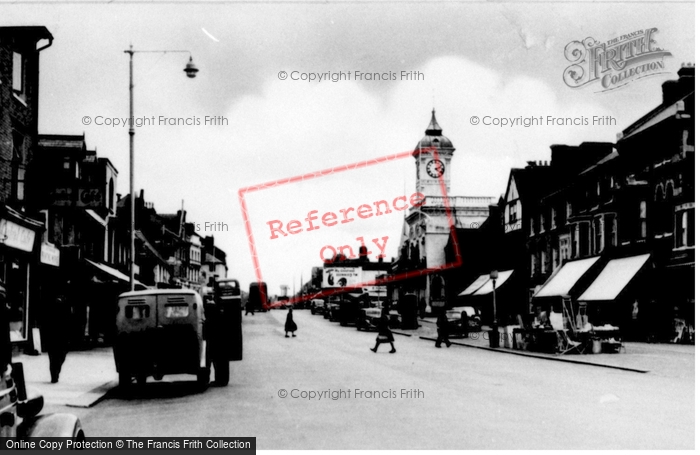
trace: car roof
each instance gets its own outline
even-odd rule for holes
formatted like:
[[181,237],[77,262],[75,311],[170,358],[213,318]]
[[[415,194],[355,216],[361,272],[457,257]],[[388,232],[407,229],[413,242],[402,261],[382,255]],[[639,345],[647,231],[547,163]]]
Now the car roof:
[[184,289],[153,289],[127,292],[120,294],[119,298],[135,297],[151,295],[182,295],[182,294],[199,296],[199,293],[191,289]]

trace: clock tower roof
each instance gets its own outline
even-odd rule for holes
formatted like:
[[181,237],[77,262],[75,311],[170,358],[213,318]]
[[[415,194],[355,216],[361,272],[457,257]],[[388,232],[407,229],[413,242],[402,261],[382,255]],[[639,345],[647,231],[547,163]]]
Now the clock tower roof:
[[442,129],[436,120],[435,109],[432,109],[432,117],[430,123],[425,131],[425,136],[417,145],[415,150],[417,153],[420,149],[434,147],[438,149],[449,149],[454,150],[452,143],[449,139],[442,134]]

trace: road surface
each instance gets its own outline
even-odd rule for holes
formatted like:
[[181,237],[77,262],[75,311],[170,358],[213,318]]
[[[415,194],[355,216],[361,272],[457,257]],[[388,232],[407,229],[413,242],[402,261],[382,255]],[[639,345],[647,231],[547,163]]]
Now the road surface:
[[376,334],[356,331],[354,327],[341,327],[301,309],[293,312],[299,329],[297,338],[285,338],[283,330],[286,311],[277,310],[244,317],[244,361],[231,363],[231,384],[222,388],[212,387],[204,393],[196,392],[193,376],[171,376],[160,382],[149,382],[142,390],[129,397],[114,393],[92,409],[69,409],[79,415],[89,436],[256,436],[258,449],[533,449],[542,448],[611,449],[694,448],[694,378],[692,373],[676,377],[650,373],[644,374],[530,358],[458,346],[436,349],[431,342],[413,337],[396,336],[397,354],[388,354],[389,346],[381,345],[377,354],[370,351]]

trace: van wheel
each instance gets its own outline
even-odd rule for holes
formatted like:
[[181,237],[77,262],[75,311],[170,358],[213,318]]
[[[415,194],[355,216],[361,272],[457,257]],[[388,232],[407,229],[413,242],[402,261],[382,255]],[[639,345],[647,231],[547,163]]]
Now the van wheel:
[[230,377],[229,365],[229,361],[219,361],[214,363],[215,373],[215,381],[216,385],[220,386],[224,386],[228,385]]
[[122,367],[119,372],[119,386],[123,391],[127,391],[130,389],[131,383],[132,380],[131,375],[126,369]]
[[201,391],[205,391],[208,388],[210,380],[210,367],[207,367],[200,370],[197,375],[197,384]]

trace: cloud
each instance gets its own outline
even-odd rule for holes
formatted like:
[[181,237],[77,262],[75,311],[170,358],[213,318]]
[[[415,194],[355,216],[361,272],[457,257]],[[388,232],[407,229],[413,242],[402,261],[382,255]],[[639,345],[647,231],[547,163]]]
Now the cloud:
[[[593,104],[563,104],[547,85],[536,79],[514,75],[504,75],[460,57],[441,57],[430,61],[420,69],[426,78],[422,81],[393,82],[385,95],[378,93],[366,82],[346,81],[322,83],[272,79],[265,80],[259,95],[243,97],[228,111],[229,127],[209,129],[205,134],[181,134],[180,160],[186,159],[190,147],[201,150],[207,160],[192,160],[172,170],[197,176],[196,181],[179,185],[192,200],[208,202],[192,209],[224,214],[236,231],[220,239],[231,256],[232,275],[247,281],[253,279],[252,266],[237,202],[228,190],[232,185],[238,188],[410,150],[422,137],[430,119],[430,109],[436,108],[438,121],[457,149],[452,168],[452,195],[497,196],[504,192],[509,168],[523,166],[526,160],[549,160],[549,146],[554,143],[576,144],[584,140],[613,139],[616,128],[547,125],[502,127],[470,124],[471,116],[508,119],[549,117],[574,119],[609,113],[602,106]],[[297,219],[312,209],[339,209],[345,203],[356,206],[365,198],[411,192],[415,185],[415,169],[412,158],[385,171],[375,170],[329,177],[325,182],[307,182],[305,189],[287,187],[289,191],[260,193],[250,197],[255,204],[261,261],[268,267],[262,272],[273,288],[303,274],[308,278],[311,267],[319,264],[317,245],[300,238],[281,249],[261,247],[267,214],[286,220]],[[396,255],[401,225],[401,217],[379,228],[375,226],[370,235],[386,232],[390,237],[388,256]],[[360,223],[341,231],[349,241],[364,233]],[[319,242],[339,241],[319,236]],[[206,197],[221,193],[224,197]]]

